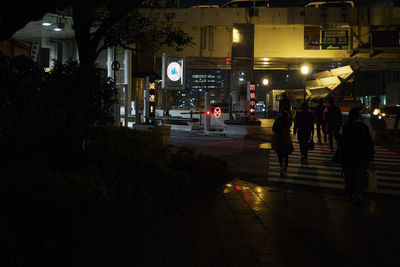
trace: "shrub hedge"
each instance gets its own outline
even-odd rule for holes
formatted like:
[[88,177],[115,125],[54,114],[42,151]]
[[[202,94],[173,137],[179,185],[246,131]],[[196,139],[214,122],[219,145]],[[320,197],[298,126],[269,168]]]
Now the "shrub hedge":
[[[47,166],[28,170],[8,170],[1,189],[3,217],[1,221],[4,226],[0,234],[7,237],[4,242],[9,251],[8,256],[8,263],[26,263],[25,260],[39,259],[45,250],[51,254],[45,258],[61,267],[62,262],[76,265],[81,259],[82,255],[87,249],[121,240],[126,234],[134,229],[155,221],[167,212],[183,206],[207,190],[214,189],[220,184],[224,182],[226,167],[225,163],[214,158],[195,153],[192,149],[161,145],[161,138],[155,133],[137,131],[127,128],[106,127],[92,129],[92,135],[82,156],[83,163],[79,169],[67,170],[53,169]],[[22,251],[27,255],[19,255]]]

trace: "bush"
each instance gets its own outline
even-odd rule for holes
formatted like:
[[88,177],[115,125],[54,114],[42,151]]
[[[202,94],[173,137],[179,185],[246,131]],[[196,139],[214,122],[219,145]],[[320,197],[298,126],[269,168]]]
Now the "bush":
[[[7,237],[4,242],[13,257],[9,262],[34,262],[40,256],[45,257],[55,266],[66,264],[77,266],[82,260],[82,254],[89,254],[88,249],[115,242],[120,242],[127,233],[142,226],[155,221],[169,211],[183,206],[203,193],[224,182],[226,165],[215,158],[194,153],[191,149],[168,146],[161,146],[161,137],[154,133],[137,131],[126,128],[105,127],[92,129],[92,135],[82,158],[82,168],[71,170],[56,170],[46,167],[29,170],[15,170],[5,175],[4,182],[0,190],[3,214],[0,220],[5,225],[0,234]],[[22,258],[20,252],[29,253]],[[43,251],[52,256],[43,256]]]
[[[68,148],[69,135],[69,122],[73,117],[71,109],[73,101],[73,96],[78,80],[79,64],[73,60],[63,65],[59,62],[54,62],[54,68],[50,73],[46,73],[31,60],[23,56],[12,58],[6,57],[0,54],[0,118],[1,122],[0,129],[0,165],[14,164],[23,161],[27,167],[50,161],[54,162],[62,160],[63,155]],[[112,107],[116,100],[116,90],[111,82],[99,71],[95,71],[90,79],[87,97],[85,101],[85,112],[87,125],[104,125],[113,121]]]

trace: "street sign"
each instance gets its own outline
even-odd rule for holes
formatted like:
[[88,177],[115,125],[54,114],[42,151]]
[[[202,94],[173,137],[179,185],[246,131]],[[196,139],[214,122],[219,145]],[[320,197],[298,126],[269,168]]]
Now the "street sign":
[[250,83],[250,115],[254,115],[255,113],[255,87],[256,87],[255,83],[251,82],[253,83]]
[[112,70],[117,71],[119,70],[121,66],[119,62],[115,60],[116,61],[113,61],[111,65],[112,69]]
[[156,104],[156,98],[155,100],[156,94],[156,86],[155,82],[151,82],[153,83],[149,83],[149,98],[148,96],[149,102],[149,118],[153,120],[154,120],[155,116]]
[[348,43],[349,45],[348,38],[348,31],[349,30],[346,29],[342,30],[322,30],[322,36],[321,49],[328,50],[332,49],[333,50],[340,50],[344,49],[344,50],[348,49]]
[[220,117],[222,112],[220,107],[216,107],[214,110],[214,114],[215,118],[219,118]]
[[181,90],[184,88],[184,59],[178,56],[166,55],[165,52],[162,56],[162,89]]

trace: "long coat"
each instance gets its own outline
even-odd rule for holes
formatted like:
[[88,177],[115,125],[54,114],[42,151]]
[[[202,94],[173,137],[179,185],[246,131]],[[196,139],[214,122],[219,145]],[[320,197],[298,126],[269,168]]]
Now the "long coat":
[[301,111],[296,114],[294,126],[294,133],[298,132],[297,133],[298,138],[299,142],[305,142],[309,140],[314,130],[314,120],[313,115],[311,112],[307,111]]

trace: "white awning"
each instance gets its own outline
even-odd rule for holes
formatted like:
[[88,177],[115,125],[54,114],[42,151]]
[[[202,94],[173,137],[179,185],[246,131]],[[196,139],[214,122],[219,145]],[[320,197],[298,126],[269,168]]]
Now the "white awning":
[[342,83],[347,81],[348,79],[353,73],[352,67],[348,65],[343,67],[332,69],[328,71],[318,72],[320,73],[314,73],[313,76],[315,80],[306,81],[306,90],[308,93],[308,98],[319,98],[327,96],[339,87]]

